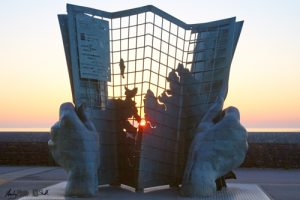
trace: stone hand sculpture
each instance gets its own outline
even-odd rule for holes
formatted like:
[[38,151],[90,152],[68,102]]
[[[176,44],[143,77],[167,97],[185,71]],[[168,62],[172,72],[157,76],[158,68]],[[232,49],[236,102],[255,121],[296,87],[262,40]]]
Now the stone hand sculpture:
[[65,169],[68,173],[68,178],[65,193],[66,196],[88,197],[96,194],[98,187],[98,181],[97,170],[99,166],[99,141],[97,132],[92,122],[88,118],[83,106],[80,106],[77,111],[71,103],[65,103],[60,106],[59,120],[51,129],[51,138],[48,143],[51,152],[55,161]]
[[247,139],[247,133],[244,127],[240,123],[240,118],[238,109],[234,107],[230,107],[222,111],[223,105],[223,99],[219,97],[207,112],[201,121],[197,128],[197,132],[194,137],[189,150],[188,158],[184,174],[181,193],[185,196],[198,197],[210,196],[216,192],[216,180],[220,177],[224,176],[233,169],[241,165],[245,157],[248,148]]

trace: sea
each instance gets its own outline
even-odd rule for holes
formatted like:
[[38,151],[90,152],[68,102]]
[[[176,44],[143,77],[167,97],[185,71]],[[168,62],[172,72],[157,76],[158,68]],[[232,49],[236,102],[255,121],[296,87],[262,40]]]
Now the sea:
[[[246,128],[248,132],[300,132],[300,128]],[[0,132],[32,132],[50,132],[50,127],[44,128],[46,127],[40,128],[31,128],[25,127],[27,128],[0,128]]]

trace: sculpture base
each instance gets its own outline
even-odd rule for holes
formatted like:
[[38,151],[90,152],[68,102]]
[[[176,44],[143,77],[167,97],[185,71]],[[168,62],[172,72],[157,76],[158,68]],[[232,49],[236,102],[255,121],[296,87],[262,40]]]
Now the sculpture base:
[[[22,200],[41,200],[45,199],[50,200],[68,200],[75,199],[73,200],[85,199],[89,199],[93,200],[95,199],[116,200],[120,199],[127,200],[138,200],[143,199],[147,200],[154,199],[160,200],[179,199],[187,200],[196,198],[188,198],[180,196],[179,193],[178,188],[170,188],[167,186],[163,186],[145,189],[143,193],[135,193],[133,188],[125,186],[118,187],[110,186],[103,186],[99,187],[99,191],[96,197],[90,198],[69,198],[64,197],[64,193],[66,182],[62,182],[43,189],[43,193],[48,190],[48,195],[28,196],[19,199]],[[196,199],[215,200],[241,200],[239,199],[256,200],[258,199],[263,200],[271,200],[257,185],[253,184],[243,184],[227,183],[228,187],[218,192],[213,196],[205,198],[198,198]]]

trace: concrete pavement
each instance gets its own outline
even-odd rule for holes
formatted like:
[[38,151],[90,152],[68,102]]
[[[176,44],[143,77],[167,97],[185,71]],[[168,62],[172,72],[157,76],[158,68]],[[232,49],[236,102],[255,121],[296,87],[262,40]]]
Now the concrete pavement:
[[[0,166],[0,199],[6,200],[11,199],[16,199],[27,194],[32,192],[61,182],[67,180],[67,175],[63,169],[59,167],[36,167],[22,166],[18,167],[14,166]],[[278,200],[300,200],[300,169],[287,170],[283,169],[269,169],[247,168],[240,168],[234,171],[239,179],[227,181],[231,183],[257,184],[271,199]]]

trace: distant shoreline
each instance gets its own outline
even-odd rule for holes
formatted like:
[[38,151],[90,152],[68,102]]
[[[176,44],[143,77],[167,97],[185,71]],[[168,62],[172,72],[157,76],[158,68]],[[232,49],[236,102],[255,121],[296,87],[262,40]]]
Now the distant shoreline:
[[248,132],[300,132],[300,128],[246,128]]
[[[248,132],[300,132],[300,128],[246,128]],[[50,127],[46,128],[0,128],[0,132],[50,132]]]
[[0,128],[0,132],[50,132],[50,127],[48,128]]

